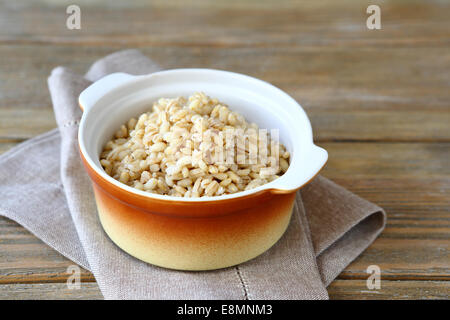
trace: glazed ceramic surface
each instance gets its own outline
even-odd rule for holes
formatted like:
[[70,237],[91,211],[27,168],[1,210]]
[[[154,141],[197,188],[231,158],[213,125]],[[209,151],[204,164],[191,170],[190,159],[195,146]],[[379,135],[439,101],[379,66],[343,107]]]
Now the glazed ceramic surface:
[[[238,264],[258,256],[277,242],[287,228],[292,212],[296,191],[310,181],[324,165],[327,159],[327,151],[313,144],[311,125],[301,106],[283,91],[263,81],[240,74],[210,69],[176,69],[140,76],[133,76],[121,73],[112,74],[101,79],[81,93],[79,100],[83,113],[78,136],[82,159],[93,184],[100,220],[106,233],[122,249],[139,259],[163,267],[184,270],[206,270],[222,268]],[[162,97],[188,96],[200,90],[224,103],[262,128],[279,130],[280,141],[284,144],[291,154],[289,169],[283,176],[267,184],[251,190],[220,196],[196,198],[182,198],[148,193],[122,184],[105,173],[99,162],[99,155],[104,145],[118,128],[130,119],[150,110],[153,102]]]

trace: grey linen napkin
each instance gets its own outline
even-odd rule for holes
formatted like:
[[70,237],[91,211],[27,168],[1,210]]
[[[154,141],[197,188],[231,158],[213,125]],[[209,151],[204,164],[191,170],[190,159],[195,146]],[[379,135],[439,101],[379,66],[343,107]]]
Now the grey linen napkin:
[[82,166],[77,145],[77,133],[81,112],[77,103],[79,93],[91,83],[110,73],[121,71],[133,74],[144,74],[157,71],[160,67],[136,50],[127,50],[112,54],[96,62],[84,77],[62,67],[53,70],[48,81],[58,128],[27,141],[0,156],[0,214],[19,223],[60,253],[93,273],[103,294],[106,299],[328,299],[326,288],[337,275],[364,250],[368,247],[384,228],[386,216],[382,209],[320,176],[298,193],[291,223],[286,233],[278,243],[264,254],[241,265],[220,270],[203,272],[188,272],[168,270],[139,261],[121,250],[112,243],[104,232],[99,222],[90,181]]

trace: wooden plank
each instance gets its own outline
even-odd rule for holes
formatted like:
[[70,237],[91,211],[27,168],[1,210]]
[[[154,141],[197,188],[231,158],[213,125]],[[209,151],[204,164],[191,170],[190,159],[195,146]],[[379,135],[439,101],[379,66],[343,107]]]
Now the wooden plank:
[[[378,300],[387,299],[449,299],[450,282],[446,281],[392,281],[382,280],[380,290],[369,290],[366,285],[366,281],[362,280],[336,280],[328,288],[330,298],[335,300],[350,299],[374,299]],[[91,300],[104,299],[96,283],[81,283],[81,289],[68,289],[66,283],[56,283],[50,284],[14,284],[0,285],[0,300],[16,300],[37,299],[41,300],[50,299],[76,299]]]
[[[450,97],[448,73],[442,71],[450,68],[450,52],[447,47],[388,48],[384,47],[374,48],[357,47],[350,49],[338,47],[305,47],[288,48],[233,48],[149,47],[140,48],[143,52],[166,68],[193,67],[205,67],[223,69],[245,73],[268,81],[283,89],[300,102],[310,116],[317,141],[450,141],[448,126],[450,115],[448,104]],[[0,138],[28,138],[56,127],[47,86],[46,79],[53,67],[65,65],[81,73],[95,60],[120,48],[118,47],[91,47],[64,45],[43,46],[39,45],[0,45],[0,118]]]
[[[428,239],[424,240],[408,239],[393,239],[388,237],[392,232],[391,227],[388,226],[385,232],[360,256],[339,275],[338,279],[365,279],[369,276],[366,271],[369,266],[376,265],[380,267],[382,279],[403,280],[450,280],[450,240],[440,240]],[[430,233],[432,236],[432,229]]]
[[0,285],[0,300],[102,300],[103,296],[100,291],[96,283],[82,283],[80,285],[80,289],[69,289],[65,283],[61,283],[29,284],[7,284]]
[[340,274],[340,278],[362,279],[367,277],[366,270],[369,265],[375,264],[380,266],[383,279],[450,279],[450,171],[447,163],[450,158],[450,144],[369,143],[324,143],[320,144],[329,151],[329,161],[323,172],[324,175],[364,198],[382,206],[388,213],[387,227],[378,240]]
[[[410,238],[400,239],[390,237],[399,233],[403,238],[409,230],[393,230],[389,225],[381,237],[339,275],[339,279],[366,279],[368,275],[366,274],[367,267],[374,264],[380,266],[382,279],[432,280],[450,280],[449,256],[450,248],[450,240],[423,239],[419,240]],[[65,282],[70,275],[67,270],[73,263],[49,247],[13,221],[0,217],[0,256],[2,260],[0,264],[0,283],[32,283],[55,282]],[[96,281],[91,273],[81,268],[81,281]],[[424,223],[419,220],[414,221],[415,228],[419,228]],[[430,229],[426,237],[433,237],[434,230]],[[9,235],[5,231],[5,225],[9,227]]]
[[[329,160],[322,174],[330,178],[350,190],[367,199],[383,206],[390,214],[390,223],[396,223],[396,227],[402,227],[402,225],[420,240],[420,233],[414,233],[409,219],[422,218],[430,223],[427,227],[432,228],[437,226],[432,223],[444,226],[448,221],[449,217],[450,170],[448,166],[448,160],[450,156],[450,144],[436,143],[421,144],[411,143],[320,143],[329,153]],[[448,238],[448,234],[444,234],[439,239]],[[435,237],[439,237],[437,233]]]
[[57,126],[54,116],[53,110],[51,107],[39,108],[19,107],[0,107],[0,140],[7,141],[22,140],[30,138],[50,130]]
[[63,43],[105,45],[119,43],[129,46],[142,45],[214,46],[227,47],[234,46],[259,47],[316,45],[320,46],[387,45],[448,45],[448,29],[449,23],[446,12],[450,4],[440,1],[374,1],[370,4],[379,4],[382,9],[382,32],[372,32],[366,29],[366,9],[368,5],[366,1],[347,0],[338,2],[330,0],[311,3],[302,3],[294,1],[258,1],[258,5],[251,1],[189,1],[189,5],[182,1],[154,1],[150,4],[142,1],[103,5],[100,1],[77,1],[82,13],[81,30],[68,30],[65,25],[67,3],[41,0],[15,6],[5,0],[0,5],[0,40],[9,43],[33,42],[38,43]]
[[[367,279],[366,269],[370,265],[375,264],[380,266],[383,279],[432,280],[450,280],[450,196],[450,174],[447,162],[450,144],[444,143],[322,143],[321,145],[329,151],[330,159],[323,174],[359,195],[384,207],[388,214],[387,228],[377,240],[340,275],[339,279]],[[0,283],[33,283],[45,281],[65,282],[68,276],[66,269],[72,263],[51,249],[12,221],[0,218]],[[92,281],[94,277],[84,270],[81,276],[87,281]],[[0,150],[5,150],[14,144],[0,144]]]
[[[60,254],[56,251],[48,246],[25,229],[13,221],[4,217],[0,217],[0,284],[5,283],[32,283],[55,282],[66,282],[71,274],[66,271],[68,267],[74,265],[74,263]],[[93,275],[87,270],[80,268],[80,277],[81,281],[95,281]]]
[[389,299],[402,300],[433,299],[449,299],[450,286],[450,282],[446,281],[393,281],[381,280],[381,288],[372,290],[368,289],[365,280],[335,280],[328,288],[330,299],[339,300],[350,300],[354,299],[359,300],[385,300]]

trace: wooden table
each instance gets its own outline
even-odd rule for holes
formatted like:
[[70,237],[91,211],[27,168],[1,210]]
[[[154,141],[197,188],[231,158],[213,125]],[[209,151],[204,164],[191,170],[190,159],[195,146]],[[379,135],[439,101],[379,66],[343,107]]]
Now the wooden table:
[[[166,68],[201,67],[224,69],[248,74],[268,81],[285,90],[300,102],[311,118],[316,142],[328,150],[331,159],[322,173],[357,194],[385,208],[388,214],[387,227],[380,237],[328,287],[332,299],[423,299],[448,298],[450,290],[450,129],[450,3],[442,1],[257,1],[153,1],[115,2],[109,6],[98,1],[76,1],[81,8],[81,30],[67,30],[66,25],[66,6],[56,1],[1,1],[0,5],[0,152],[4,152],[20,142],[56,127],[46,82],[51,69],[61,64],[81,73],[97,58],[122,48],[138,48]],[[81,290],[67,290],[67,269],[72,263],[11,220],[0,218],[0,299],[49,298],[97,299],[102,297],[91,273],[83,270]],[[381,6],[382,30],[366,29],[366,8],[370,3]],[[374,264],[380,266],[382,273],[381,290],[370,290],[366,287],[367,267]]]

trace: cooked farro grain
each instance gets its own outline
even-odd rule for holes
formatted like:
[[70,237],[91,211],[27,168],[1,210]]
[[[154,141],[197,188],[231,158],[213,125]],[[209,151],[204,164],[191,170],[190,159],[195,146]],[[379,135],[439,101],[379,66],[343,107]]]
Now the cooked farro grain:
[[147,192],[182,197],[191,197],[214,196],[248,190],[275,180],[288,169],[290,155],[283,145],[271,139],[266,130],[260,130],[256,124],[247,122],[242,115],[229,109],[226,105],[201,93],[196,93],[187,99],[181,97],[173,99],[161,98],[153,106],[153,110],[131,119],[119,128],[112,140],[106,143],[100,157],[100,162],[107,174],[125,184]]

